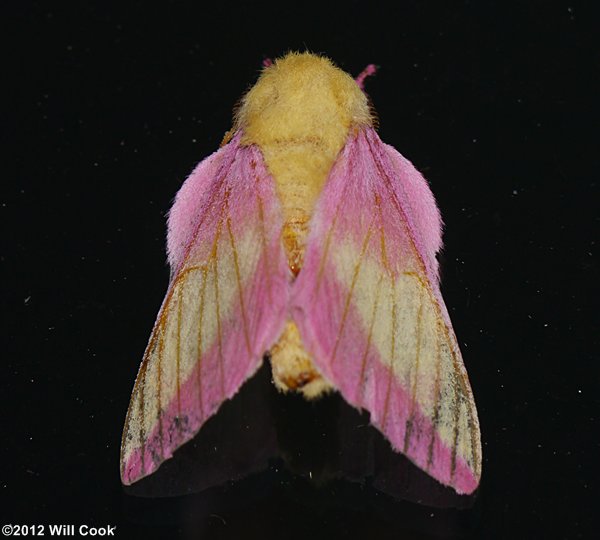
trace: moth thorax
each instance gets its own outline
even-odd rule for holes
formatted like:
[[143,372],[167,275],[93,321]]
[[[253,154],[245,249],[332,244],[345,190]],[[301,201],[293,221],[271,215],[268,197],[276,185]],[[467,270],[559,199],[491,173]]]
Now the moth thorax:
[[308,53],[290,53],[265,69],[257,82],[245,96],[236,116],[236,126],[244,131],[244,142],[262,145],[284,144],[296,140],[309,141],[324,146],[336,154],[344,143],[351,125],[371,125],[371,116],[366,96],[350,76],[333,65],[329,59]]

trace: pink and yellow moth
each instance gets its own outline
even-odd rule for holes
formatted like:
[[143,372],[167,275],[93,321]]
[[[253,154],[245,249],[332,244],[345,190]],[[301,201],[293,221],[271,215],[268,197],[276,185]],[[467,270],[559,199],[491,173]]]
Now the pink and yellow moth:
[[440,292],[436,254],[442,246],[440,214],[427,182],[408,160],[380,140],[362,83],[371,66],[355,80],[322,56],[292,53],[265,66],[256,84],[247,92],[235,114],[234,126],[218,151],[199,163],[180,189],[168,217],[167,248],[172,277],[141,364],[126,417],[121,449],[121,479],[128,485],[154,472],[176,449],[195,436],[205,422],[258,370],[265,355],[270,358],[274,384],[282,391],[298,391],[309,400],[336,389],[350,405],[369,411],[372,424],[401,452],[431,476],[463,495],[475,491],[481,475],[481,444],[476,408],[453,328]]

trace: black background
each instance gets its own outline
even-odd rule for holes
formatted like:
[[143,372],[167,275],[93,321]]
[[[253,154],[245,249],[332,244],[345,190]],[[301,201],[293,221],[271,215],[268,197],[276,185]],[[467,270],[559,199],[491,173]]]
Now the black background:
[[[3,9],[3,89],[2,146],[5,153],[0,212],[3,222],[1,257],[3,322],[0,514],[3,523],[116,525],[118,538],[374,537],[381,538],[592,538],[597,529],[600,442],[597,286],[597,111],[598,92],[597,17],[582,5],[570,2],[398,2],[396,9],[349,1],[341,5],[297,3],[259,4],[148,2],[16,3]],[[373,61],[382,67],[366,86],[380,117],[380,137],[410,158],[429,180],[447,224],[442,258],[443,288],[478,404],[484,448],[483,480],[478,495],[459,510],[378,493],[368,480],[315,483],[276,460],[247,480],[230,481],[203,494],[165,499],[140,498],[123,492],[118,471],[120,435],[131,388],[145,344],[168,281],[164,250],[165,214],[176,191],[195,163],[216,149],[230,123],[232,106],[256,79],[263,57],[275,57],[292,48],[324,53],[353,75]],[[299,428],[316,410],[271,396],[280,425],[287,409]],[[235,414],[230,427],[235,439]]]

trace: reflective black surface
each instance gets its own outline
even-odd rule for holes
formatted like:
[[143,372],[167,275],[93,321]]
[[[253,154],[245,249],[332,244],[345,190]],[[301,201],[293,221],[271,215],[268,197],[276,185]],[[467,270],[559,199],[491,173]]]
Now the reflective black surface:
[[[576,3],[404,3],[396,8],[368,7],[365,2],[347,2],[339,7],[322,4],[216,5],[130,2],[115,8],[96,3],[69,6],[34,2],[5,7],[4,15],[2,148],[5,154],[0,206],[4,235],[0,252],[3,309],[1,518],[3,523],[116,525],[118,538],[273,538],[277,537],[356,538],[594,538],[597,528],[600,434],[600,371],[598,359],[598,137],[598,62],[594,13]],[[262,58],[305,47],[331,56],[341,67],[355,74],[372,61],[382,68],[366,85],[380,118],[380,136],[414,162],[430,181],[446,222],[445,249],[441,257],[444,295],[459,339],[479,410],[484,448],[483,480],[476,497],[455,497],[394,453],[361,415],[333,395],[314,405],[276,394],[264,369],[214,418],[194,441],[152,477],[124,491],[118,475],[119,440],[129,396],[142,353],[168,281],[164,250],[165,214],[178,187],[196,162],[216,149],[230,122],[232,105],[256,77]]]

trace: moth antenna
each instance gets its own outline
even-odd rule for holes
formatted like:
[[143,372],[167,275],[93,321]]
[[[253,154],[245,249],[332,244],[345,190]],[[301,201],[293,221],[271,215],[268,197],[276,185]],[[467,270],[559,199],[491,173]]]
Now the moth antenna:
[[262,66],[265,68],[269,67],[274,64],[271,58],[264,58],[262,62]]
[[360,89],[364,91],[364,83],[367,77],[371,76],[375,74],[379,68],[376,64],[369,64],[355,79],[356,82]]

